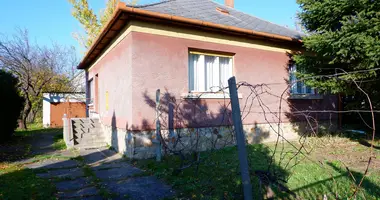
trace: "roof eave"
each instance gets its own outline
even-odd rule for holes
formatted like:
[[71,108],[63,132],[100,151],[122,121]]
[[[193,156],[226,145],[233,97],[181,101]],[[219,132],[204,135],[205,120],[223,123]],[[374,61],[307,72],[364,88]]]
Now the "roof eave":
[[80,69],[84,69],[88,68],[86,61],[88,59],[99,43],[111,28],[114,23],[121,13],[126,13],[138,15],[166,20],[183,23],[190,24],[223,30],[236,33],[240,33],[247,34],[264,38],[271,39],[279,40],[289,42],[302,43],[302,40],[280,35],[261,32],[256,31],[247,29],[239,28],[234,26],[230,26],[218,24],[210,22],[193,19],[177,16],[155,12],[145,10],[126,6],[126,3],[120,2],[117,7],[115,12],[110,20],[102,30],[100,34],[94,41],[89,50],[77,68]]
[[100,32],[100,33],[96,38],[92,44],[84,57],[80,63],[77,67],[77,69],[85,69],[89,66],[86,66],[86,62],[85,62],[89,57],[91,54],[95,49],[102,39],[111,28],[114,23],[118,17],[122,12],[122,7],[126,7],[126,4],[122,2],[119,2],[117,6],[115,11],[112,16],[108,22],[102,29]]

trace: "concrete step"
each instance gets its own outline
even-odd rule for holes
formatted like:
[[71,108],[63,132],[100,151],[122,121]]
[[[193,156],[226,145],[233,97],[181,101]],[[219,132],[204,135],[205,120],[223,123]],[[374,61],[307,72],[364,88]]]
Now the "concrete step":
[[84,142],[74,145],[76,147],[84,147],[82,146],[86,147],[90,146],[95,147],[102,147],[107,146],[107,143],[103,141],[97,141],[95,142]]
[[73,126],[73,132],[74,134],[78,134],[89,133],[90,132],[90,128],[74,128]]
[[78,138],[81,138],[86,135],[91,136],[99,136],[97,137],[105,135],[101,132],[99,131],[98,131],[96,132],[82,133],[75,133],[74,131],[74,136]]
[[84,138],[88,139],[97,138],[104,138],[106,137],[102,134],[95,134],[87,133],[85,134],[75,134],[74,137],[75,139]]
[[74,140],[78,141],[82,141],[84,142],[97,140],[101,141],[105,141],[105,137],[101,135],[102,136],[86,136],[78,137],[74,137]]
[[82,133],[80,134],[85,133],[102,133],[102,128],[74,128],[73,126],[73,131],[74,135],[76,133]]
[[103,143],[107,143],[103,140],[95,140],[91,141],[80,141],[75,143],[75,145],[102,145]]
[[75,140],[88,141],[96,140],[105,141],[105,137],[103,136],[84,136],[80,137],[76,137]]
[[96,148],[103,147],[107,146],[101,125],[98,119],[82,118],[78,119],[73,119],[72,123],[74,136],[74,147],[79,148]]
[[101,128],[101,127],[100,123],[94,124],[96,123],[73,123],[73,127],[76,128]]
[[108,146],[107,143],[103,143],[105,144],[91,145],[75,145],[74,148],[81,149],[88,149],[99,148],[103,148]]
[[95,121],[91,120],[72,120],[72,123],[76,123],[87,124],[98,124],[101,122],[98,120]]
[[103,132],[100,130],[90,130],[90,132],[74,132],[74,136],[75,134],[79,135],[83,134],[94,135],[103,135]]
[[73,147],[76,148],[78,150],[95,149],[104,148],[108,147],[106,146],[108,145],[104,146],[77,146]]
[[99,123],[99,119],[85,118],[75,118],[77,119],[72,119],[73,122],[86,123]]
[[74,133],[74,137],[78,138],[82,138],[87,136],[88,137],[101,137],[105,135],[101,132],[91,132],[89,133]]
[[74,139],[76,143],[81,144],[79,143],[84,143],[99,142],[104,142],[105,140],[105,138],[103,137],[99,137],[101,138],[78,138]]
[[83,138],[104,138],[104,134],[100,133],[85,133],[87,134],[82,134],[80,135],[82,139]]

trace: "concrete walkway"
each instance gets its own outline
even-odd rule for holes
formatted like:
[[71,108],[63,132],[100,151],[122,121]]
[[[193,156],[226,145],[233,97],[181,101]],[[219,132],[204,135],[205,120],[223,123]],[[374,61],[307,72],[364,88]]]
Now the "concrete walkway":
[[168,198],[172,197],[174,193],[171,188],[160,180],[153,176],[149,176],[141,170],[130,165],[118,154],[113,151],[106,148],[99,148],[83,150],[73,150],[55,151],[48,144],[51,137],[43,137],[40,144],[43,149],[33,149],[40,154],[46,152],[48,158],[38,162],[26,162],[26,167],[34,169],[39,177],[50,180],[57,187],[57,198],[61,199],[139,199],[148,200]]

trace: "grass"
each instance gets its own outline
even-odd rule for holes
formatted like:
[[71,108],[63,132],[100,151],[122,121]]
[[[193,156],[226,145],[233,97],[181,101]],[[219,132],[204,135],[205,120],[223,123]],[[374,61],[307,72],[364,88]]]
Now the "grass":
[[21,166],[1,163],[0,166],[0,199],[54,199],[55,187],[46,180],[44,180],[36,176],[33,170],[27,169],[22,168]]
[[[364,147],[355,140],[344,138],[335,137],[333,138],[313,138],[308,141],[307,149],[314,148],[311,154],[300,155],[296,156],[296,159],[286,166],[287,161],[294,155],[294,148],[289,145],[280,146],[275,155],[276,160],[275,165],[272,165],[272,172],[276,172],[277,177],[283,178],[287,180],[286,186],[292,191],[301,199],[323,199],[324,194],[333,200],[336,196],[342,199],[349,198],[355,189],[355,183],[346,169],[346,165],[348,166],[357,183],[362,178],[366,163],[369,157],[369,151],[368,147]],[[160,164],[152,160],[133,161],[135,165],[144,169],[150,173],[166,180],[177,192],[177,198],[194,199],[242,199],[242,187],[239,171],[239,162],[236,148],[231,147],[214,152],[204,152],[201,156],[202,162],[197,172],[196,167],[191,167],[179,172],[176,170],[180,163],[180,158],[173,156],[165,157]],[[253,173],[258,170],[266,171],[268,168],[269,159],[275,149],[273,144],[261,145],[248,145],[249,158],[251,173],[251,179],[253,187],[253,192],[256,196],[255,199],[261,199],[265,191],[260,187],[258,177]],[[362,186],[358,194],[357,199],[375,199],[380,197],[380,166],[379,162],[373,162],[372,166],[367,176],[364,180]],[[276,194],[277,198],[284,198],[295,199],[289,194],[278,190],[274,186],[277,181],[269,181],[273,190]],[[380,157],[380,150],[375,150],[376,157]]]
[[92,183],[98,190],[99,191],[98,194],[104,198],[102,199],[111,199],[116,196],[116,195],[110,192],[101,184],[101,180],[98,178],[96,176],[93,170],[84,162],[84,158],[82,156],[78,156],[71,159],[78,161],[80,164],[84,173],[84,176],[90,178],[92,182]]
[[[13,164],[13,162],[30,157],[31,145],[31,141],[33,137],[39,134],[43,134],[61,131],[61,129],[44,129],[40,124],[30,124],[27,130],[16,130],[14,136],[8,141],[0,145],[0,199],[55,199],[54,192],[55,194],[55,187],[48,181],[37,177],[34,170],[23,168],[22,164]],[[33,157],[35,161],[46,159],[50,156],[41,155]],[[62,144],[58,137],[54,145],[58,148],[62,148]]]
[[56,132],[61,132],[62,130],[62,128],[44,128],[42,124],[38,124],[37,123],[33,124],[29,124],[27,130],[17,129],[14,136],[25,137],[32,136],[36,134],[40,134]]
[[54,138],[53,148],[57,150],[63,150],[67,148],[62,134],[57,134],[59,135],[55,135]]
[[39,155],[33,156],[32,162],[34,163],[35,162],[40,162],[44,160],[54,159],[55,160],[66,160],[71,158],[72,157],[64,156],[63,156],[59,154],[50,154],[46,155],[42,154],[43,155]]

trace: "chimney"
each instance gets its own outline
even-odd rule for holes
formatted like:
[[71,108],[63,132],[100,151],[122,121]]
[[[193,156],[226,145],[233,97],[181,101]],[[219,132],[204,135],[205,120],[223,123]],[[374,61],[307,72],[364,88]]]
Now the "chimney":
[[225,0],[225,6],[227,6],[233,8],[234,8],[234,0]]

